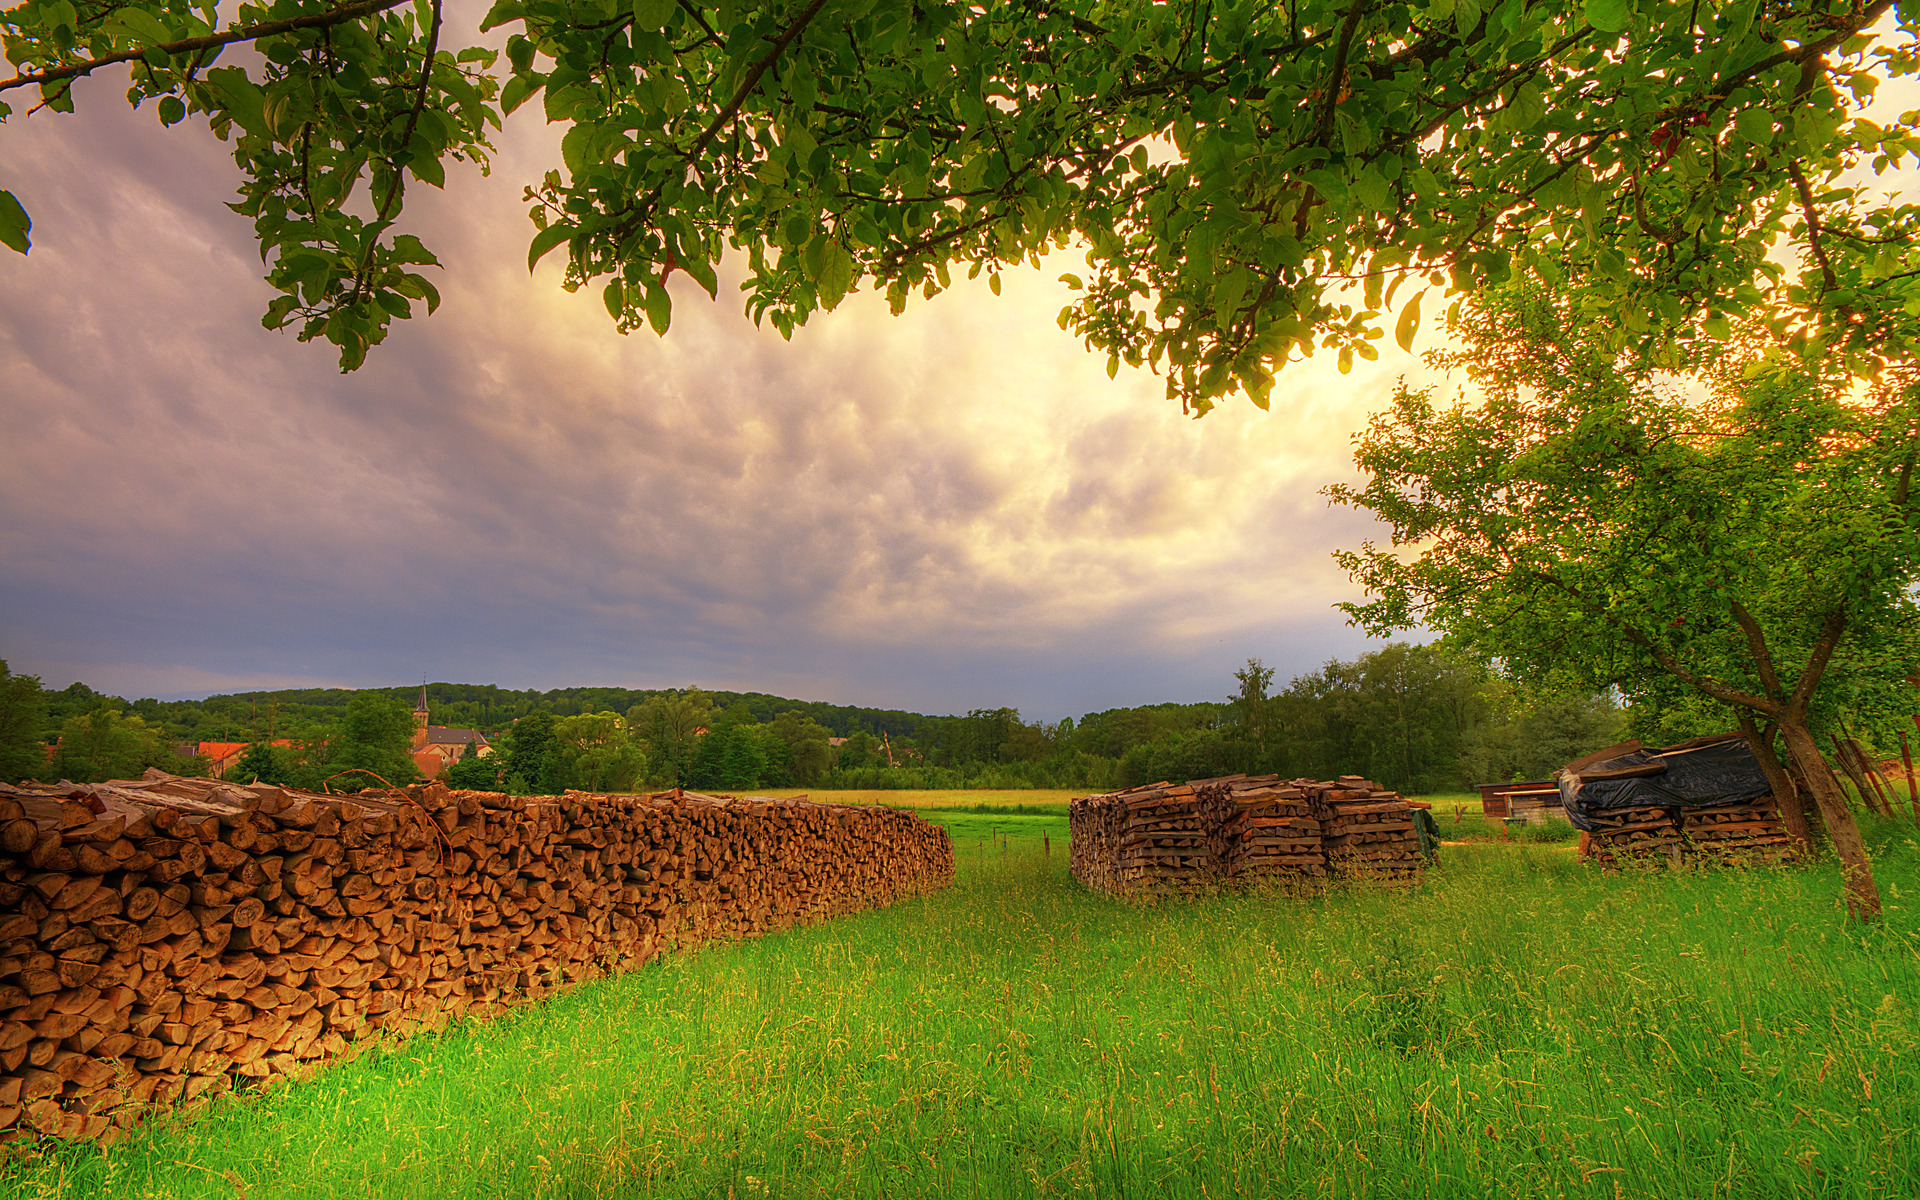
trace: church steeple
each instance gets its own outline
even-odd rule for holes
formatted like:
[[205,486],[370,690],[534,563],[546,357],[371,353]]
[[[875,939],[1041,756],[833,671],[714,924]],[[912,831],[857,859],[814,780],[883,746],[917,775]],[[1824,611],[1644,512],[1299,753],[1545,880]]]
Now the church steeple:
[[422,683],[418,704],[413,712],[414,730],[412,741],[413,748],[417,750],[425,746],[428,735],[429,716],[426,685]]

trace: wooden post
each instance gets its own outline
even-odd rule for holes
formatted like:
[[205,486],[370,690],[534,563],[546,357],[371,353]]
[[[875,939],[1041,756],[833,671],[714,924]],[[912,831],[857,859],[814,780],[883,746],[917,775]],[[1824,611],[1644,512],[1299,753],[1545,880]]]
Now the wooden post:
[[1854,784],[1862,805],[1871,811],[1875,808],[1875,800],[1868,783],[1848,754],[1837,736],[1830,732],[1829,739],[1834,748],[1838,764]]
[[1920,825],[1920,783],[1916,783],[1916,776],[1908,740],[1903,733],[1901,740],[1901,747],[1909,788],[1910,803],[1916,823]]

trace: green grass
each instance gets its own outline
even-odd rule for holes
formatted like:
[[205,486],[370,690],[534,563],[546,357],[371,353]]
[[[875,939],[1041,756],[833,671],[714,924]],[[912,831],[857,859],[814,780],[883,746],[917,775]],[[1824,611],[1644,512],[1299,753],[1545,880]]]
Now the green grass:
[[1065,789],[857,790],[777,789],[752,793],[773,797],[805,796],[818,803],[872,804],[921,810],[933,808],[956,808],[983,811],[996,808],[1042,806],[1064,808],[1071,800],[1091,793],[1086,789]]
[[[953,813],[960,877],[946,893],[779,936],[678,955],[488,1024],[415,1040],[111,1148],[73,1147],[0,1173],[10,1195],[77,1197],[638,1197],[1185,1196],[1654,1198],[1911,1197],[1920,1192],[1920,855],[1909,825],[1874,830],[1887,917],[1877,928],[1848,928],[1839,914],[1834,870],[1601,874],[1559,849],[1476,843],[1447,849],[1443,867],[1418,891],[1249,896],[1136,908],[1086,893],[1067,877],[1063,843],[1044,856],[1024,817]],[[1017,835],[983,853],[971,831],[983,819]]]

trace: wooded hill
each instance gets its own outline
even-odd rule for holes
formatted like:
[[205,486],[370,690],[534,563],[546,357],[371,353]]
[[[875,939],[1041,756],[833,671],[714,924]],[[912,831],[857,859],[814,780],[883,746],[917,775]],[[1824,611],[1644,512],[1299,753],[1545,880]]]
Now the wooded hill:
[[[1220,701],[1115,708],[1055,722],[1029,721],[1012,707],[941,716],[729,691],[568,688],[539,691],[447,683],[425,685],[433,724],[481,730],[500,752],[486,760],[457,764],[454,785],[551,794],[568,787],[607,792],[676,785],[725,790],[790,786],[876,788],[1041,787],[1101,789],[1238,772],[1326,778],[1358,772],[1399,790],[1433,793],[1487,780],[1539,774],[1623,736],[1627,715],[1606,697],[1524,695],[1488,671],[1431,647],[1394,644],[1350,662],[1332,662],[1269,696],[1273,673],[1255,661],[1235,676],[1236,692]],[[73,739],[81,722],[118,708],[127,724],[137,717],[153,757],[176,741],[293,741],[294,748],[263,751],[247,776],[308,788],[349,757],[339,753],[354,697],[363,711],[375,697],[389,715],[414,707],[421,688],[293,689],[183,701],[121,700],[79,685],[48,693],[27,677],[12,676],[0,704],[0,723],[40,743]],[[0,779],[47,774],[45,749],[28,748]],[[57,773],[82,781],[89,769],[70,754]]]

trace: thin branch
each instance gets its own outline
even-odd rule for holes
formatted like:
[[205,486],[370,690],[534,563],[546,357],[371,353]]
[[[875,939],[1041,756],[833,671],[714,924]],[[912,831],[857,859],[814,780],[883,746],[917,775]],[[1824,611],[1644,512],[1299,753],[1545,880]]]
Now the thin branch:
[[1676,678],[1709,696],[1727,703],[1745,707],[1772,716],[1777,716],[1778,705],[1766,697],[1743,692],[1728,686],[1709,676],[1697,674],[1688,668],[1672,653],[1659,647],[1637,630],[1629,626],[1620,625],[1622,635],[1648,652],[1661,667]]
[[1844,610],[1828,613],[1823,623],[1821,637],[1815,644],[1789,703],[1794,712],[1802,714],[1844,632],[1847,620]]
[[1711,111],[1728,102],[1741,85],[1777,67],[1797,63],[1805,67],[1862,30],[1869,27],[1893,8],[1893,0],[1878,0],[1874,4],[1846,16],[1831,18],[1839,22],[1828,36],[1770,56],[1724,80],[1718,81],[1712,88],[1713,99],[1703,111]]
[[1800,167],[1798,160],[1791,160],[1787,167],[1788,175],[1794,184],[1802,205],[1804,218],[1807,224],[1810,250],[1821,270],[1826,289],[1831,290],[1837,286],[1836,275],[1827,255],[1822,240],[1822,229],[1810,185]]
[[[415,98],[400,143],[400,153],[407,154],[425,104],[442,24],[442,0],[433,0],[431,25],[419,82],[415,90]],[[353,294],[348,306],[357,307],[365,292],[366,278],[379,239],[377,229],[387,223],[404,187],[403,167],[389,160],[393,175],[392,186],[379,210],[375,224],[376,232],[367,242],[355,278]]]
[[751,65],[728,104],[705,128],[692,145],[681,157],[689,163],[700,154],[719,132],[736,118],[761,78],[825,5],[826,0],[814,0],[773,44],[770,50]]
[[0,81],[0,91],[81,77],[105,66],[143,58],[147,50],[156,48],[170,55],[180,55],[305,29],[325,29],[399,6],[406,0],[357,0],[327,12],[239,27],[222,33],[202,36],[140,49],[127,50],[65,66],[23,73]]

